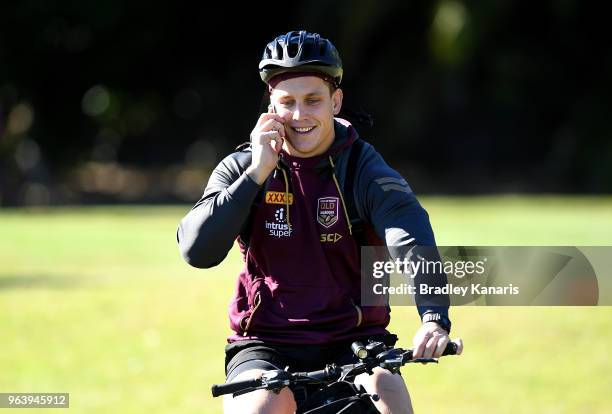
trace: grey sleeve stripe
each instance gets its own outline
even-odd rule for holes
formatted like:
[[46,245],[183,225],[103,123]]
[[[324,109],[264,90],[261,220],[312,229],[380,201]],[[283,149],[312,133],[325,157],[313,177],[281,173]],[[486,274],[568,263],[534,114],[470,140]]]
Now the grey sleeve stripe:
[[409,186],[402,186],[395,184],[387,184],[381,186],[382,190],[386,192],[387,191],[394,190],[407,193],[409,194],[413,192],[412,191]]
[[393,241],[390,245],[397,246],[401,246],[408,245],[415,241],[415,238],[409,236],[411,235],[402,228],[389,228],[385,230],[385,237],[387,241]]
[[380,185],[388,183],[393,183],[408,186],[408,183],[402,178],[388,177],[385,177],[381,178],[375,179],[375,182]]

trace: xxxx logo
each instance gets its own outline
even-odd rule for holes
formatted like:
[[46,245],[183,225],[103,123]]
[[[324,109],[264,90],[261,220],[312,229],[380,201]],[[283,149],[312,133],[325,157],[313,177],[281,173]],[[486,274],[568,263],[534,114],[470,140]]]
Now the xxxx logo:
[[[271,191],[267,191],[265,198],[265,203],[270,204],[286,204],[293,205],[293,195],[294,194],[290,193]],[[288,198],[286,197],[288,194]]]

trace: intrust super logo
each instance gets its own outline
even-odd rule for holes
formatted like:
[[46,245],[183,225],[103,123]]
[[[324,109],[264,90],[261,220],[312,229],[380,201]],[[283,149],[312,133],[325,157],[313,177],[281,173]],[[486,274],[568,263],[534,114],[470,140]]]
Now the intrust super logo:
[[291,236],[292,230],[289,226],[287,221],[285,207],[281,207],[276,209],[274,213],[274,221],[265,221],[265,227],[268,231],[270,235],[278,238]]
[[290,193],[271,191],[267,191],[265,197],[265,203],[270,204],[280,204],[287,205],[285,204],[293,205],[293,195],[294,194]]

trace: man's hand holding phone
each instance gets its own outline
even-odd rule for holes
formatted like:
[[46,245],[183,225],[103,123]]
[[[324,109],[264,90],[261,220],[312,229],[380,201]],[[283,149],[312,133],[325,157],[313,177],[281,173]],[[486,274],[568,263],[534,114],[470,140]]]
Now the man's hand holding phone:
[[273,107],[270,105],[268,113],[261,114],[255,127],[251,133],[252,159],[251,165],[247,168],[246,172],[256,183],[260,185],[264,182],[275,167],[278,160],[278,155],[282,147],[285,138],[284,119],[279,115],[273,112]]

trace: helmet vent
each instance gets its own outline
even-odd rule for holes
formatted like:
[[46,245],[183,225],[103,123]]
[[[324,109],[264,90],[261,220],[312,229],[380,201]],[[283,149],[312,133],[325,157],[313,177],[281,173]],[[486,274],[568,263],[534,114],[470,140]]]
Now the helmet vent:
[[275,48],[275,53],[272,54],[273,58],[273,59],[277,59],[282,60],[283,58],[283,50],[282,46],[278,43],[276,43]]
[[312,42],[304,42],[302,46],[301,58],[302,57],[306,57],[313,56],[314,48],[314,44],[313,46]]
[[288,48],[287,53],[289,58],[295,58],[298,53],[299,49],[299,45],[296,43],[290,42],[288,45],[287,50]]

